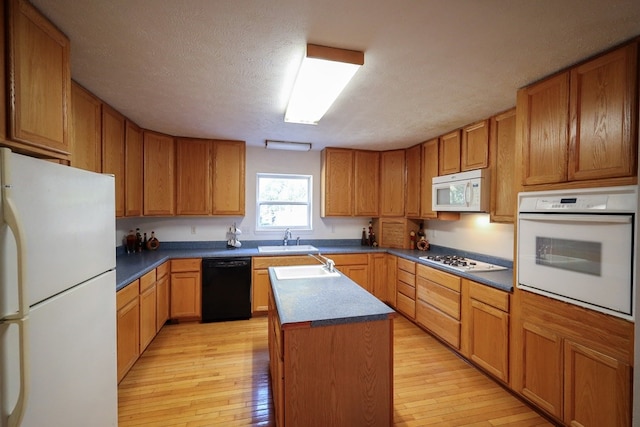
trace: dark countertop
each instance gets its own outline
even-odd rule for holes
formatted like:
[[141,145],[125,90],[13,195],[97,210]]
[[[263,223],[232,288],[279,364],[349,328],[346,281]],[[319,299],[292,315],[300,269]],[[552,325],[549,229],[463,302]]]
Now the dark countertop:
[[395,311],[351,280],[342,274],[338,277],[325,277],[321,278],[278,280],[273,267],[269,267],[269,274],[275,302],[282,326],[290,324],[310,323],[311,327],[381,320],[389,318]]
[[[192,248],[186,247],[168,248],[161,248],[157,251],[118,255],[116,259],[116,290],[120,290],[133,281],[167,261],[173,259],[187,258],[281,256],[286,255],[300,255],[300,253],[259,253],[257,247],[251,247],[234,249],[218,248]],[[427,265],[419,256],[450,254],[462,255],[467,257],[508,267],[508,269],[494,272],[470,273],[457,272],[442,266],[436,266],[429,264],[429,266],[503,290],[511,292],[513,288],[513,276],[512,261],[499,258],[432,245],[429,251],[408,250],[387,248],[374,248],[356,245],[340,246],[324,246],[309,242],[319,249],[319,252],[326,255],[335,254],[362,253],[388,253],[419,263]],[[311,260],[310,265],[316,262]]]

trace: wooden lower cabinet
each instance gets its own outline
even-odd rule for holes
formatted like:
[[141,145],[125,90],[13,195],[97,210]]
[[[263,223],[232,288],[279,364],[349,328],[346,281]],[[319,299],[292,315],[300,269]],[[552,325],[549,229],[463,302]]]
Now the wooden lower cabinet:
[[397,307],[397,273],[398,257],[394,255],[387,254],[386,259],[386,285],[387,301],[385,301],[393,307]]
[[140,301],[140,354],[142,354],[148,345],[154,338],[157,330],[156,323],[156,317],[157,303],[156,299],[157,295],[156,280],[156,271],[155,269],[143,275],[140,279],[140,293],[139,297]]
[[337,269],[356,283],[366,290],[370,292],[373,290],[369,280],[369,263],[368,254],[336,254],[327,256],[334,261]]
[[280,427],[287,426],[388,426],[393,424],[393,319],[312,327],[308,324],[281,324],[272,295],[270,293],[268,321],[270,365],[276,426]]
[[117,308],[117,381],[119,383],[134,364],[140,355],[139,344],[139,327],[140,321],[139,312],[139,280],[138,279],[116,293]]
[[402,258],[397,258],[397,278],[396,309],[412,320],[416,318],[416,291],[415,287],[416,281],[416,263]]
[[389,304],[389,299],[387,291],[387,274],[386,270],[387,266],[387,254],[383,253],[373,253],[369,255],[369,281],[371,289],[369,291],[380,300]]
[[160,331],[160,330],[169,319],[170,315],[170,276],[169,274],[170,262],[166,262],[156,269],[157,274],[156,293],[157,291],[156,308],[156,333]]
[[170,301],[170,319],[189,321],[201,319],[201,258],[195,259],[177,259],[171,260]]
[[631,399],[633,352],[633,323],[593,311],[519,290],[517,299],[520,307],[513,332],[512,357],[512,388],[563,424],[573,426],[631,426]]

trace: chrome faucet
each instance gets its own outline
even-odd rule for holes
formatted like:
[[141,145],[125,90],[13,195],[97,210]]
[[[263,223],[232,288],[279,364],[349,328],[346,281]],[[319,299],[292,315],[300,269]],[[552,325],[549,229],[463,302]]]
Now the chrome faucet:
[[285,231],[283,242],[283,245],[286,246],[288,245],[288,240],[292,238],[291,232],[289,228],[288,227]]
[[319,253],[316,255],[311,253],[307,255],[310,256],[322,263],[329,272],[334,272],[335,270],[335,263],[334,261],[330,259],[325,257]]

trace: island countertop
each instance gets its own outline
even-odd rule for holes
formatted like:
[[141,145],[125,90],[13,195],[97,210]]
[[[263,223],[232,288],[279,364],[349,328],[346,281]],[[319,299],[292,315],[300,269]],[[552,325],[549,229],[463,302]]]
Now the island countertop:
[[311,327],[380,320],[386,319],[395,315],[395,311],[341,273],[339,277],[327,277],[307,279],[293,279],[279,280],[276,276],[273,266],[268,268],[275,303],[283,328],[288,324],[310,324]]

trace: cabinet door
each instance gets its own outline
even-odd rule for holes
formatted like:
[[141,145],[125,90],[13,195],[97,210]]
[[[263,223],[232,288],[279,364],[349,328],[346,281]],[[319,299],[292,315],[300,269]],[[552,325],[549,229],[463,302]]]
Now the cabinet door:
[[142,216],[143,212],[143,132],[137,125],[126,119],[125,128],[125,216]]
[[562,368],[563,364],[562,357],[562,341],[560,336],[554,332],[540,326],[525,322],[523,326],[522,335],[523,352],[522,359],[522,388],[520,392],[534,403],[556,417],[562,418],[562,391],[563,383]]
[[472,299],[470,306],[469,330],[470,332],[469,340],[470,356],[471,360],[502,381],[508,382],[508,354],[509,332],[509,314],[481,302]]
[[9,0],[9,30],[8,34],[9,50],[8,60],[9,94],[9,139],[22,143],[23,147],[38,154],[50,155],[60,159],[68,159],[70,148],[68,133],[68,118],[67,113],[70,109],[71,76],[70,67],[70,40],[41,14],[27,0]]
[[268,271],[269,270],[260,269],[256,270],[253,270],[252,279],[252,310],[253,314],[262,313],[266,312],[268,309],[270,282]]
[[176,142],[176,193],[177,197],[176,210],[178,215],[211,215],[211,163],[212,141],[196,139],[178,138]]
[[565,72],[534,85],[518,91],[518,102],[517,106],[519,125],[522,129],[517,132],[522,136],[523,184],[528,185],[564,182],[567,178],[568,123],[569,111],[569,72]]
[[570,114],[571,120],[568,175],[569,180],[581,180],[632,176],[636,175],[637,119],[637,43],[631,44],[576,67],[571,70],[570,104]]
[[405,216],[408,218],[420,218],[421,196],[421,161],[422,149],[421,145],[416,145],[405,150],[405,175],[406,179],[405,184]]
[[241,141],[215,141],[213,149],[213,208],[212,213],[215,215],[238,215],[243,216],[245,213],[245,143]]
[[516,169],[515,165],[516,159],[515,143],[516,129],[516,110],[512,109],[506,112],[491,118],[490,133],[491,173],[491,197],[490,220],[496,222],[513,223],[515,218],[517,189],[515,178]]
[[156,323],[157,295],[157,291],[156,284],[154,283],[140,294],[140,354],[142,354],[146,348],[156,335],[157,327]]
[[369,272],[368,265],[336,265],[337,269],[363,288],[371,293],[372,288],[369,285]]
[[103,103],[102,110],[102,169],[103,173],[115,174],[115,193],[116,217],[120,217],[124,216],[125,167],[125,117],[112,108]]
[[394,255],[389,255],[389,253],[386,257],[386,276],[387,298],[386,302],[388,302],[394,309],[397,305],[397,260],[398,258]]
[[117,307],[117,380],[120,382],[139,357],[140,353],[139,348],[139,327],[140,321],[139,312],[139,281],[137,280],[116,293]]
[[464,171],[476,169],[485,168],[489,166],[489,120],[484,120],[464,127],[462,131],[461,154],[461,162],[460,169]]
[[388,301],[386,278],[386,254],[382,253],[369,254],[369,271],[370,277],[368,282],[371,284],[370,292],[375,296],[382,301]]
[[433,211],[432,206],[432,178],[438,175],[439,155],[439,151],[438,147],[439,143],[439,139],[433,139],[423,143],[422,146],[421,171],[421,192],[420,203],[421,218],[430,219],[437,218],[437,212]]
[[405,198],[405,150],[394,150],[392,151],[385,151],[380,153],[380,216],[393,217],[400,216],[404,216]]
[[166,276],[159,278],[156,287],[157,296],[156,297],[157,304],[156,305],[156,333],[159,332],[169,318],[169,309],[170,305],[169,296],[169,281],[170,275],[164,275]]
[[[354,154],[354,216],[367,216],[371,217],[378,216],[379,210],[379,199],[380,157],[380,153],[376,151],[366,151],[356,150]],[[401,187],[401,192],[405,189]]]
[[445,175],[460,172],[461,146],[460,129],[440,137],[439,150],[439,164],[438,175]]
[[71,100],[71,116],[72,120],[71,133],[71,140],[72,152],[71,165],[75,167],[99,173],[102,171],[102,142],[101,129],[102,125],[101,108],[101,101],[76,83],[72,81]]
[[144,215],[175,215],[175,146],[173,137],[153,132],[145,131],[143,136],[144,162],[144,177],[143,182],[144,188],[143,192],[144,200]]
[[171,305],[171,319],[185,319],[194,320],[201,317],[201,274],[198,272],[182,272],[171,274],[170,293]]
[[592,349],[568,340],[564,340],[564,407],[565,411],[564,420],[567,425],[578,426],[631,426],[631,420],[631,367],[614,358]]
[[321,160],[321,216],[353,216],[353,189],[354,183],[353,178],[354,158],[354,154],[353,150],[331,148],[327,148],[322,151]]

